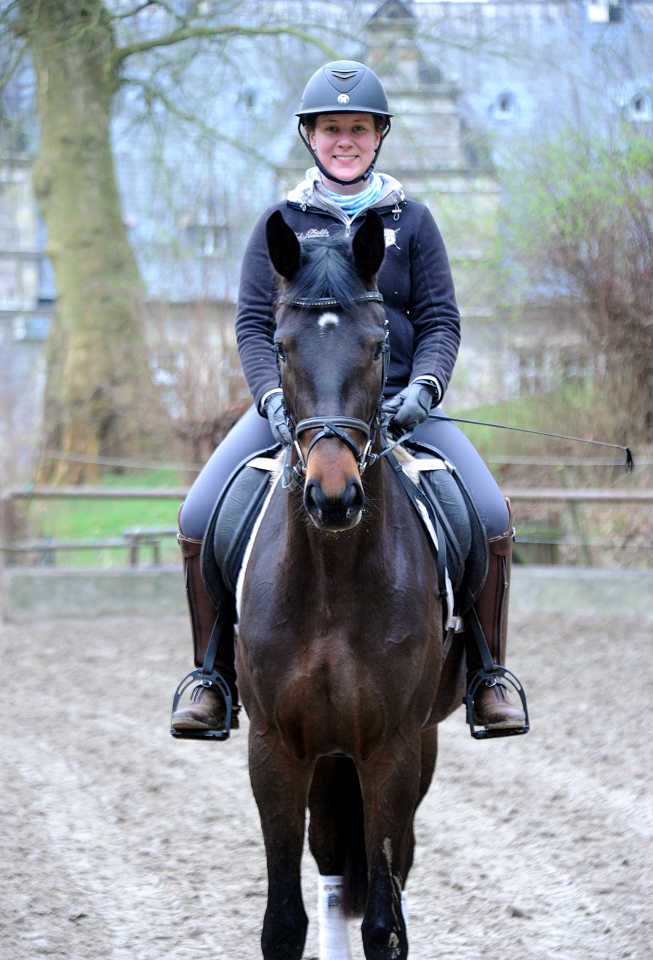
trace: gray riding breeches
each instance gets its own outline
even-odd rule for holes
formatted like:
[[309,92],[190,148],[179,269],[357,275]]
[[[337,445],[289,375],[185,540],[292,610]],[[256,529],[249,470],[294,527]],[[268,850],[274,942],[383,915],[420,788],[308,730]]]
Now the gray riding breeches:
[[[180,512],[180,530],[185,537],[198,540],[203,539],[215,502],[234,469],[242,461],[259,450],[272,446],[275,442],[268,423],[252,406],[235,425],[216,449],[193,484]],[[414,430],[414,439],[436,447],[456,466],[463,478],[484,522],[488,538],[506,534],[509,524],[509,514],[504,498],[491,473],[471,443],[458,427],[451,420],[437,420],[429,418]],[[438,407],[432,414],[442,417],[447,417]]]

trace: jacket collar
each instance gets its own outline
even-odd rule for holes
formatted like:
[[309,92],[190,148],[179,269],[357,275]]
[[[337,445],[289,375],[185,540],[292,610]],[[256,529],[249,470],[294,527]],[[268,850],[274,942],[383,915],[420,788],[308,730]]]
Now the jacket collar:
[[[288,201],[298,204],[302,207],[314,207],[333,214],[339,219],[343,219],[343,210],[331,198],[321,181],[305,179],[288,193]],[[383,182],[383,187],[380,194],[371,206],[371,208],[385,207],[394,204],[403,203],[405,196],[401,183],[387,174],[379,174]]]

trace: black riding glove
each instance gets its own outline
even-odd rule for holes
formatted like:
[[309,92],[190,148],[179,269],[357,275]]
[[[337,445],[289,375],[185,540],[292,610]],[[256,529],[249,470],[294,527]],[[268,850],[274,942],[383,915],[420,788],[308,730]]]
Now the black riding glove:
[[262,412],[268,418],[271,430],[276,441],[285,446],[292,444],[292,437],[287,422],[287,414],[282,391],[278,390],[269,394],[264,403]]
[[411,430],[426,419],[432,406],[437,404],[440,398],[440,392],[438,386],[430,380],[416,380],[401,391],[394,397],[383,404],[382,410],[384,414],[392,413],[392,417],[390,423],[406,431]]

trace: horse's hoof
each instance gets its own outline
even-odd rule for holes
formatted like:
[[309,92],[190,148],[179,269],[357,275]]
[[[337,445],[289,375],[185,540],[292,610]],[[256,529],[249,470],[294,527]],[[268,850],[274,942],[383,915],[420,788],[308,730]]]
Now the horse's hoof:
[[474,720],[475,724],[484,726],[486,730],[503,729],[520,729],[525,726],[526,721],[525,714],[521,707],[516,705],[507,697],[505,684],[499,681],[490,686],[480,686],[475,695],[474,702]]
[[[195,730],[220,730],[225,728],[226,708],[224,699],[220,692],[211,687],[207,688],[198,683],[192,694],[190,706],[176,711],[171,718],[171,727],[176,730],[190,729]],[[239,729],[238,714],[235,709],[232,714],[231,729]]]

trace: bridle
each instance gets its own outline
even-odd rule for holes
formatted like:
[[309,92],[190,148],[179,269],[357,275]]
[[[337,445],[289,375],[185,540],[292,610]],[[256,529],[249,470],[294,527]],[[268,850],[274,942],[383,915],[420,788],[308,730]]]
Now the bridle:
[[[382,383],[378,402],[369,421],[345,416],[311,417],[295,423],[291,416],[287,414],[287,424],[292,437],[292,445],[298,454],[298,462],[292,467],[290,462],[292,450],[291,445],[287,445],[282,482],[284,488],[294,490],[304,484],[308,458],[314,446],[323,438],[336,438],[346,445],[355,457],[361,477],[368,465],[374,463],[391,450],[397,443],[387,446],[379,453],[373,453],[372,449],[379,431],[383,429],[381,407],[387,376],[390,357],[389,330],[387,317],[384,321],[385,338],[382,347]],[[322,309],[329,307],[341,306],[346,303],[383,302],[383,296],[377,289],[362,295],[344,300],[336,298],[320,298],[313,300],[295,300],[280,298],[277,303],[304,309]],[[319,430],[311,440],[304,457],[299,442],[302,434],[310,430]],[[364,434],[366,441],[362,450],[345,429],[353,429]],[[281,375],[279,345],[274,345],[280,383]]]

